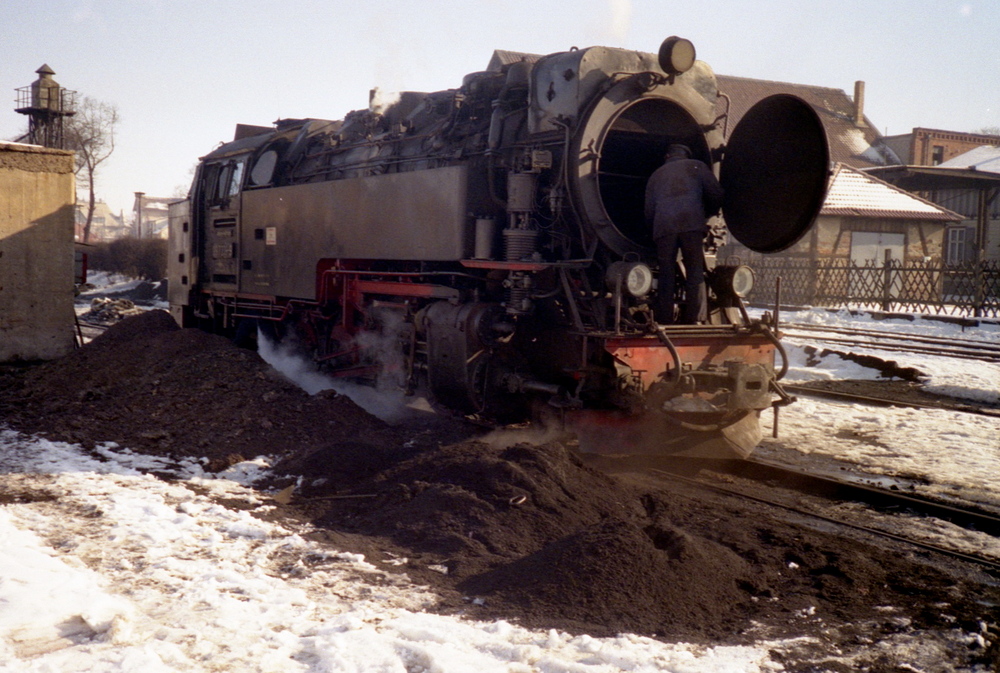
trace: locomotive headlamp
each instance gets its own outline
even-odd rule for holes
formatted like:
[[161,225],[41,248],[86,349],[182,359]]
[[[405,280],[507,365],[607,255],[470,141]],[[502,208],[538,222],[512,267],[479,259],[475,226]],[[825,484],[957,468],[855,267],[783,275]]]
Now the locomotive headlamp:
[[731,281],[731,284],[734,294],[742,298],[747,297],[754,287],[755,279],[754,273],[751,267],[741,265],[735,268]]
[[715,269],[716,281],[715,285],[717,291],[728,292],[740,298],[744,298],[752,291],[755,281],[755,276],[753,271],[749,266],[740,265],[738,266],[730,266],[718,267]]
[[689,40],[675,36],[671,36],[664,40],[659,49],[658,60],[661,69],[668,74],[673,75],[681,74],[691,69],[695,63],[696,57],[695,47]]
[[647,265],[640,262],[615,262],[609,267],[606,278],[608,284],[611,289],[617,288],[619,283],[631,296],[638,297],[647,295],[652,290],[653,273]]

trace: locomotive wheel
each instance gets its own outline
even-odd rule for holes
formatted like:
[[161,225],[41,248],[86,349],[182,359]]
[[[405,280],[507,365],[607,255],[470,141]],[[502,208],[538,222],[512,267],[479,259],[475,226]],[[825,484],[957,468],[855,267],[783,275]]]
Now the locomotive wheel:
[[258,338],[259,320],[251,318],[242,318],[237,324],[233,338],[233,343],[238,347],[254,351],[258,349]]

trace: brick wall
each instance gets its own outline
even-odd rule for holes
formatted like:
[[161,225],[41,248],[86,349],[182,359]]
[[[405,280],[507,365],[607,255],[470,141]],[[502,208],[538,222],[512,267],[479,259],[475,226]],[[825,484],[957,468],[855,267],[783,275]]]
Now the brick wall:
[[921,128],[915,128],[912,135],[910,165],[935,165],[951,159],[983,145],[991,145],[1000,146],[1000,136],[996,136],[946,131]]

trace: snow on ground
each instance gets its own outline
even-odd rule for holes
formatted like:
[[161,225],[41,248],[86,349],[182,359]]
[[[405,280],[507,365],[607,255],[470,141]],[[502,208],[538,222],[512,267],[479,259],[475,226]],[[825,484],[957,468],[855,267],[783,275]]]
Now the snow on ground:
[[[897,362],[900,367],[913,367],[925,375],[924,389],[930,393],[961,398],[981,402],[1000,402],[1000,364],[922,354],[905,353],[881,348],[874,344],[869,347],[850,347],[851,352],[860,355],[870,355]],[[799,330],[807,330],[809,325],[828,327],[855,328],[870,331],[884,332],[888,336],[916,335],[959,342],[965,340],[1000,345],[1000,321],[984,321],[975,327],[966,327],[953,323],[917,317],[914,321],[901,318],[889,319],[876,319],[866,314],[851,315],[847,310],[834,312],[821,309],[782,312],[782,321],[803,325]],[[825,378],[848,379],[873,379],[879,376],[878,371],[848,362],[837,356],[831,356],[815,367],[806,366],[807,358],[804,349],[810,342],[806,337],[788,337],[784,340],[792,362],[787,381],[799,381]],[[833,345],[832,349],[843,349],[848,347]]]
[[[615,671],[734,672],[778,671],[803,642],[762,642],[754,647],[709,647],[664,643],[634,635],[600,639],[551,631],[529,631],[504,622],[483,623],[426,613],[436,597],[403,576],[385,574],[357,555],[341,554],[306,541],[294,526],[263,522],[227,502],[266,506],[266,497],[246,486],[267,471],[266,459],[236,465],[221,479],[209,478],[197,463],[171,464],[109,444],[92,456],[76,446],[28,437],[0,429],[0,671],[50,672],[269,671],[485,672],[610,673]],[[759,455],[815,469],[849,468],[860,474],[925,480],[931,490],[1000,505],[1000,419],[945,411],[881,409],[804,398],[781,411],[781,439],[769,439],[770,414],[765,414],[766,436]],[[929,387],[1000,396],[1000,373],[996,365],[896,354],[892,359],[927,373]],[[1000,342],[1000,328],[988,325],[961,333],[957,326],[926,322],[896,325],[813,310],[790,319],[942,334]],[[876,378],[878,373],[832,356],[809,367],[802,344],[788,343],[792,362],[788,380],[816,378]],[[899,641],[878,644],[903,660],[919,660],[931,640],[902,632]],[[937,528],[927,534],[947,537],[951,543],[999,554],[988,541],[960,529]],[[169,482],[151,475],[151,471],[176,477]]]
[[[916,484],[920,494],[983,504],[1000,511],[1000,418],[945,410],[878,407],[799,396],[796,403],[780,410],[778,440],[771,437],[773,414],[763,413],[764,440],[755,455],[763,459],[841,477],[853,475],[886,486],[898,484],[908,488]],[[896,361],[902,367],[912,367],[927,375],[922,388],[930,392],[977,401],[1000,402],[1000,364],[853,346],[850,351]],[[973,328],[929,320],[875,320],[869,317],[814,310],[783,314],[785,320],[803,324],[817,324],[929,336],[1000,343],[1000,325],[989,321]],[[806,353],[807,339],[789,337],[785,342],[791,364],[785,383],[795,383],[821,379],[878,379],[881,373],[831,354],[813,365]],[[969,532],[956,526],[913,520],[910,527],[921,528],[924,539],[974,553],[987,553],[1000,560],[1000,541],[989,535]]]
[[[128,278],[121,275],[100,271],[88,272],[88,284],[80,287],[81,291],[75,299],[74,307],[77,318],[91,324],[110,324],[129,316],[148,310],[155,309],[169,310],[169,303],[155,296],[153,292],[161,290],[161,282],[152,282]],[[80,334],[84,342],[88,342],[91,337]],[[136,297],[136,302],[127,297]]]
[[[0,509],[0,671],[49,672],[267,671],[490,672],[550,672],[675,671],[679,673],[774,670],[767,647],[705,647],[667,644],[633,635],[599,639],[550,631],[528,631],[504,622],[482,623],[423,612],[436,600],[426,589],[411,584],[404,575],[387,575],[356,555],[340,554],[307,542],[292,528],[261,521],[241,510],[220,506],[210,494],[257,503],[261,496],[234,481],[206,479],[197,464],[171,465],[108,445],[99,460],[74,447],[4,431],[0,433],[0,491],[13,501]],[[142,472],[150,469],[177,474],[182,479],[169,483]]]
[[[85,286],[78,296],[77,302],[86,301],[95,297],[105,297],[109,295],[123,295],[135,290],[139,287],[150,283],[144,280],[125,277],[120,274],[101,271],[88,271],[87,283],[92,289]],[[168,304],[158,300],[155,304],[156,308],[168,308]],[[160,283],[156,281],[153,286],[158,287]]]
[[[780,444],[813,457],[813,464],[819,456],[854,466],[855,470],[874,475],[894,476],[928,484],[942,494],[960,494],[964,499],[991,502],[1000,508],[1000,417],[980,416],[945,410],[877,407],[799,396],[797,402],[780,410],[779,437]],[[773,415],[766,411],[762,418],[765,438],[757,455],[766,455],[770,446],[779,444],[770,438]],[[796,455],[789,459],[801,463]]]
[[[757,455],[777,453],[772,447],[783,445],[795,450],[784,459],[802,465],[802,453],[810,457],[810,469],[816,468],[819,457],[845,463],[866,474],[892,476],[928,483],[926,490],[942,495],[950,495],[1000,505],[1000,418],[943,410],[875,407],[802,397],[794,404],[780,410],[780,443],[769,439],[773,415],[764,413],[765,439]],[[924,390],[978,401],[1000,401],[1000,364],[930,355],[852,348],[852,352],[865,352],[896,361],[901,367],[913,367],[926,375]],[[969,339],[990,343],[1000,343],[1000,325],[988,322],[974,328],[933,321],[879,320],[812,309],[785,318],[799,323],[828,324],[897,333],[918,333],[942,338]],[[800,338],[785,342],[791,363],[786,384],[818,379],[877,379],[881,373],[831,354],[812,367],[804,349],[808,342]]]

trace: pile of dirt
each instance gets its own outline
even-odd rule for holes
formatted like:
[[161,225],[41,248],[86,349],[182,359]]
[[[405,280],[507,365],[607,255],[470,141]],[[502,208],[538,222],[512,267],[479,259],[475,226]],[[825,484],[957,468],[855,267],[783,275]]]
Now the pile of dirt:
[[109,327],[101,336],[64,358],[7,377],[0,399],[0,417],[20,430],[91,447],[110,441],[140,452],[169,456],[205,458],[217,470],[243,458],[336,448],[339,441],[361,441],[373,455],[399,450],[398,434],[353,404],[349,399],[332,393],[310,396],[250,351],[234,347],[227,339],[192,329],[181,330],[166,311],[152,310],[130,317]]
[[[611,518],[641,519],[645,514],[634,494],[611,478],[586,467],[558,442],[537,446],[521,444],[501,449],[480,441],[470,440],[423,453],[355,483],[349,488],[351,494],[372,494],[373,500],[342,498],[328,504],[316,519],[317,524],[388,538],[399,546],[435,555],[453,576],[466,577],[501,563],[518,559],[569,533]],[[310,497],[310,489],[303,489],[302,498]],[[277,468],[293,468],[285,463]]]
[[275,455],[281,459],[273,488],[297,484],[290,504],[268,508],[268,516],[297,516],[316,525],[314,537],[334,542],[344,551],[359,551],[388,570],[404,570],[416,580],[438,587],[443,597],[439,610],[484,618],[503,618],[531,626],[607,635],[624,632],[717,643],[760,637],[828,633],[831,623],[857,629],[856,637],[876,638],[899,629],[901,615],[915,626],[976,628],[985,608],[971,602],[982,591],[957,584],[955,578],[903,553],[872,548],[839,535],[780,520],[767,506],[709,495],[681,485],[628,474],[611,475],[590,467],[561,442],[496,444],[469,438],[470,426],[449,418],[391,428],[336,393],[306,394],[252,353],[216,336],[178,328],[166,312],[151,311],[113,325],[100,337],[62,360],[0,374],[0,417],[13,428],[91,447],[109,441],[149,454],[199,458],[220,469],[243,456]]
[[[318,486],[304,485],[298,492],[301,502],[314,504],[313,523],[325,530],[382,539],[381,547],[408,558],[406,569],[421,581],[456,589],[475,601],[457,601],[450,608],[481,618],[515,618],[526,626],[555,627],[600,635],[632,632],[677,638],[729,639],[746,627],[758,596],[767,592],[773,571],[748,562],[723,544],[705,537],[700,524],[691,530],[674,525],[672,514],[698,505],[689,499],[662,489],[652,493],[588,467],[561,443],[500,445],[471,440],[428,451],[349,484],[335,462],[325,468],[317,456],[289,459],[277,467],[295,474],[308,473]],[[729,521],[715,525],[723,537],[730,526],[742,527],[743,523]],[[326,489],[334,481],[342,486],[335,496]],[[780,558],[771,567],[783,570]]]
[[[697,640],[729,637],[745,628],[743,620],[752,594],[745,591],[755,578],[751,566],[725,547],[670,525],[641,527],[637,521],[609,519],[582,528],[518,560],[466,580],[460,586],[474,595],[487,596],[528,617],[533,625],[542,626],[555,620],[590,632],[596,624],[607,634],[628,632]],[[566,596],[573,596],[572,606],[567,605]]]
[[[951,576],[898,551],[876,550],[859,542],[775,519],[768,506],[714,498],[704,492],[652,480],[609,475],[588,466],[561,443],[500,445],[471,440],[427,451],[351,483],[333,461],[316,456],[290,458],[278,467],[316,480],[297,491],[300,505],[322,532],[317,537],[341,543],[352,538],[328,535],[332,532],[377,541],[374,548],[391,553],[416,580],[460,593],[440,608],[483,619],[513,619],[526,626],[609,636],[624,632],[701,642],[749,642],[763,637],[798,635],[837,623],[873,638],[899,630],[899,614],[884,608],[892,605],[919,627],[944,628],[959,624],[974,630],[984,611],[970,603],[974,593]],[[327,488],[337,482],[335,495]]]

